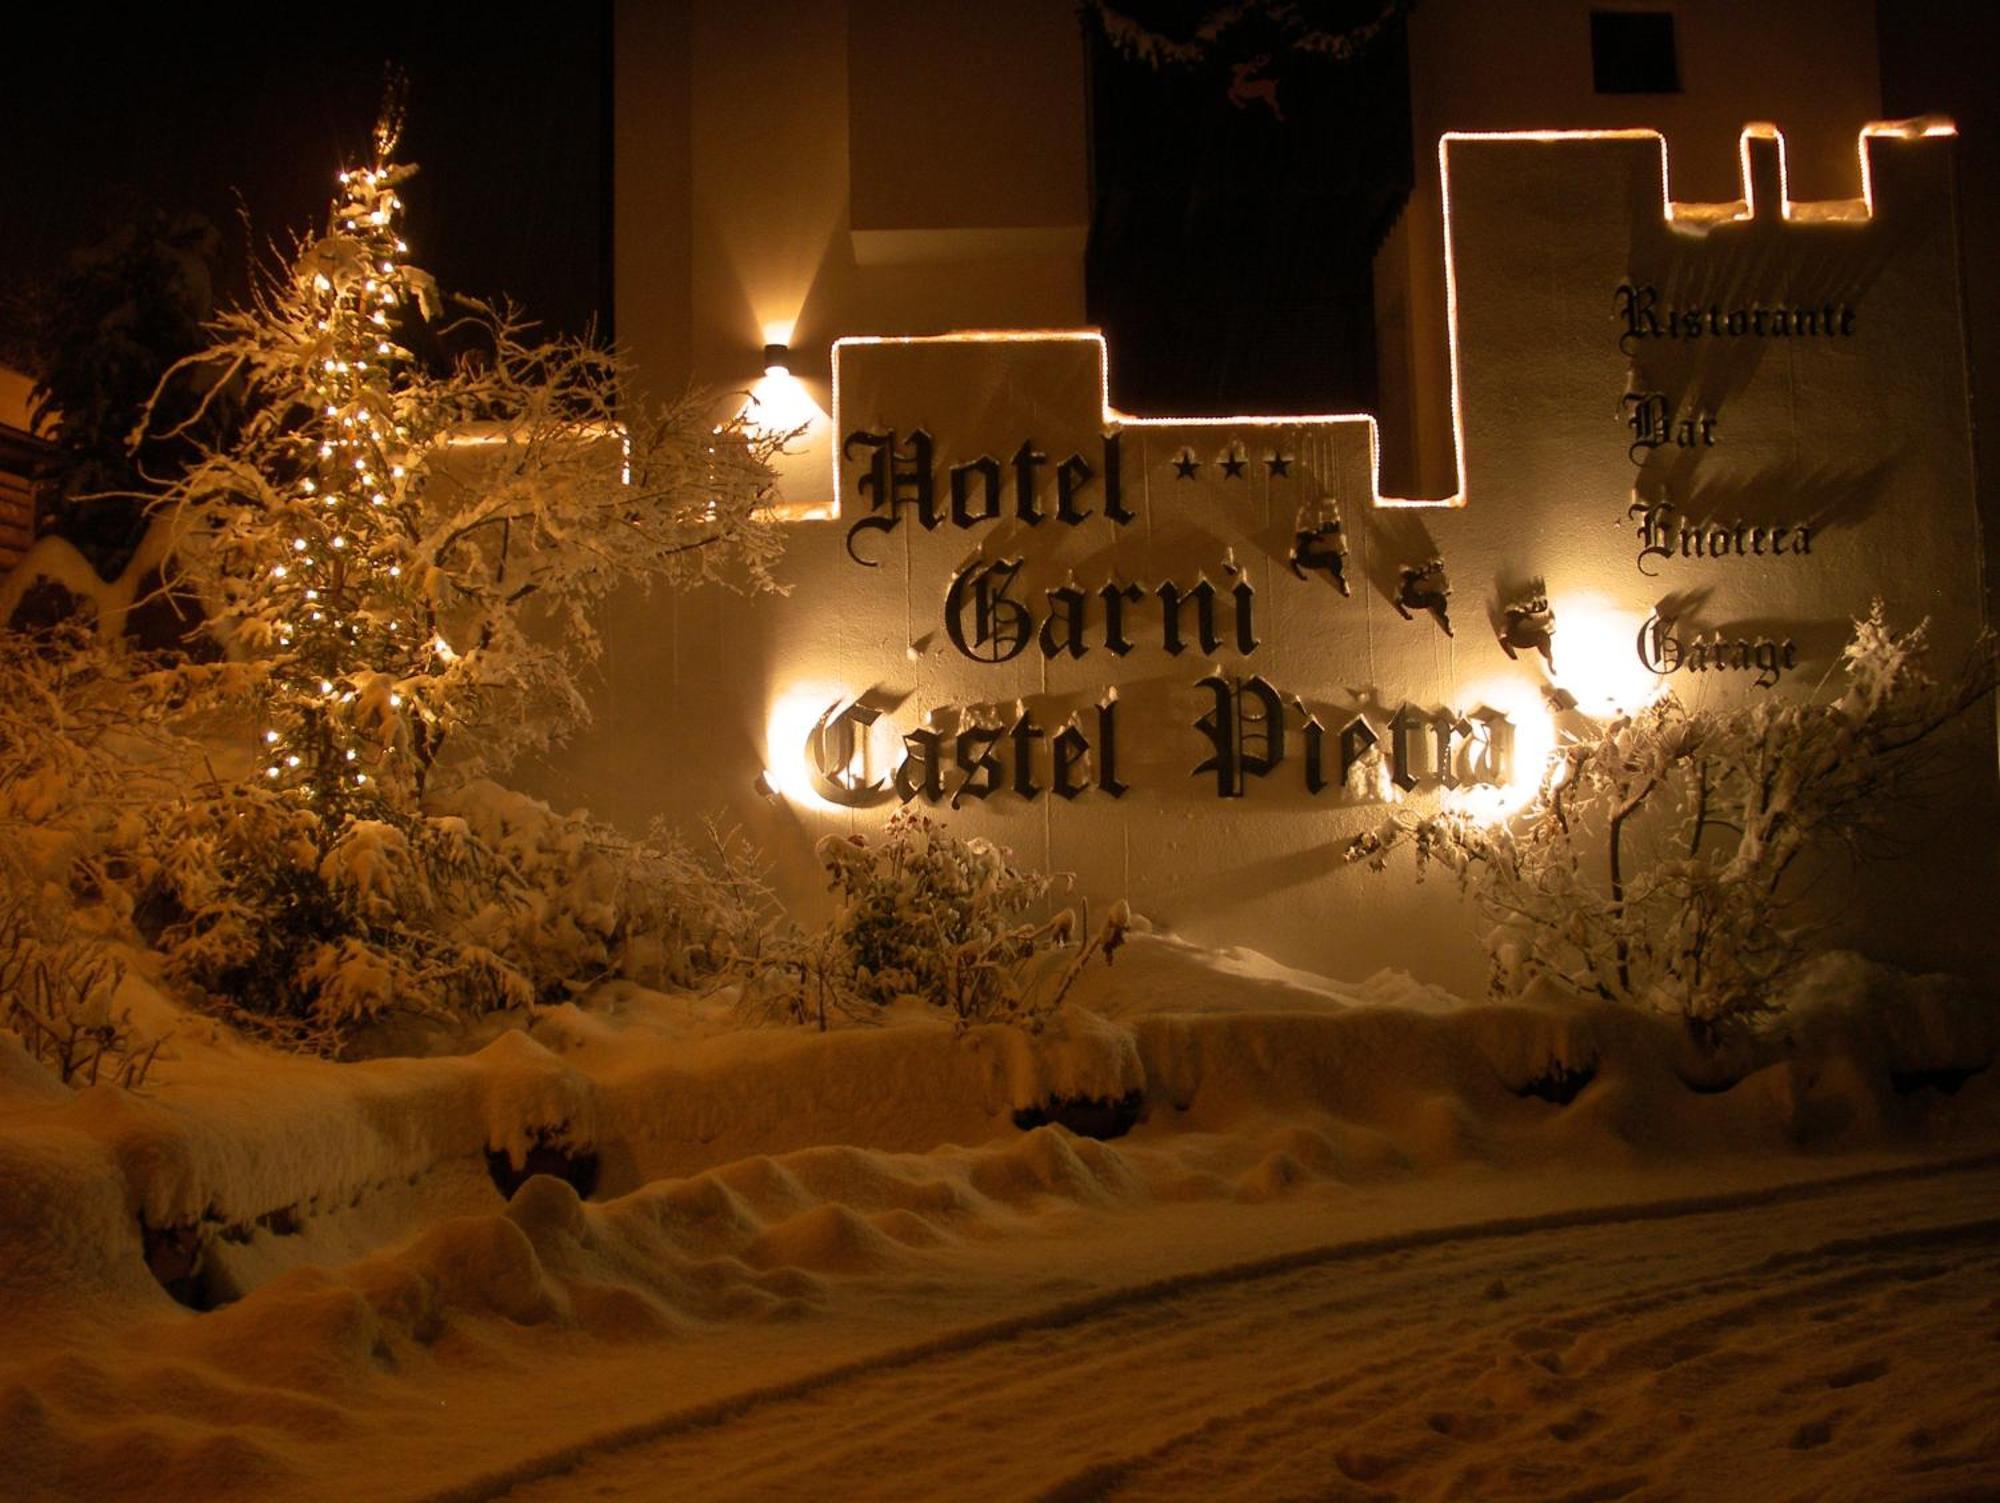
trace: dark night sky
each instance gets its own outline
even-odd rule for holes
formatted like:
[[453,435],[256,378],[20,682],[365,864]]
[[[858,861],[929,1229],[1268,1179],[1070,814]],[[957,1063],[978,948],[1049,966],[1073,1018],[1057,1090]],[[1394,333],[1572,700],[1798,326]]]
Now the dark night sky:
[[[221,292],[231,301],[245,288],[249,249],[320,228],[336,167],[365,153],[389,60],[408,73],[411,103],[403,156],[424,168],[407,197],[413,258],[451,291],[512,295],[551,328],[578,334],[609,311],[607,2],[558,6],[513,3],[297,7],[177,4],[125,9],[90,3],[44,6],[8,20],[0,64],[0,133],[8,161],[0,194],[0,286],[18,298],[57,272],[71,249],[92,240],[133,205],[202,212],[222,231]],[[251,221],[246,238],[238,196]]]

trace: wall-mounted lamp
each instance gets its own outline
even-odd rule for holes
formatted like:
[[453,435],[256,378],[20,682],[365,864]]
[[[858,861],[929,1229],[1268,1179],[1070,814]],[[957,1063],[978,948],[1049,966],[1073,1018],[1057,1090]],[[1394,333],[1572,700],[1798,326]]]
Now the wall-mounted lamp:
[[763,346],[764,374],[750,389],[744,413],[751,427],[764,433],[788,438],[788,449],[809,441],[814,425],[824,428],[825,416],[805,388],[789,369],[790,353],[788,344],[768,343]]
[[1634,638],[1641,628],[1641,613],[1594,595],[1562,596],[1558,607],[1552,594],[1551,617],[1560,611],[1564,644],[1563,663],[1555,665],[1551,649],[1548,673],[1576,710],[1593,719],[1633,713],[1658,699],[1666,690],[1667,679],[1649,671],[1633,650]]
[[824,478],[831,468],[830,421],[808,389],[792,371],[792,323],[783,321],[763,325],[762,375],[750,385],[741,415],[752,435],[779,441],[781,447],[770,456],[778,477],[772,503],[775,514],[794,520],[828,517],[836,513]]

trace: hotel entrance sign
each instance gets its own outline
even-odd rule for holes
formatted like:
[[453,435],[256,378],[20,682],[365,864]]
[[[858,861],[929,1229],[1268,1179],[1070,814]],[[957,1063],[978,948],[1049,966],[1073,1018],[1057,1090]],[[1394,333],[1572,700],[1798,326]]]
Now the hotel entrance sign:
[[[1379,494],[1373,421],[1363,415],[1159,421],[1118,414],[1106,400],[1106,351],[1096,336],[1019,334],[843,341],[837,349],[836,476],[848,559],[864,570],[901,569],[901,588],[930,618],[910,646],[940,660],[920,725],[905,728],[901,795],[931,801],[1128,792],[1113,751],[1109,779],[1082,778],[1122,742],[1128,771],[1143,758],[1162,798],[1174,793],[1173,736],[1208,794],[1244,798],[1293,763],[1304,791],[1354,803],[1418,790],[1505,789],[1517,770],[1516,717],[1546,718],[1547,689],[1630,703],[1670,681],[1767,691],[1829,661],[1849,621],[1888,588],[1873,533],[1905,555],[1903,600],[1928,613],[1952,605],[1963,562],[1910,549],[1909,510],[1934,507],[1898,454],[1915,435],[1943,429],[1944,453],[1963,463],[1962,411],[1909,411],[1885,424],[1880,393],[1959,348],[1947,276],[1925,297],[1897,264],[1917,248],[1948,263],[1951,226],[1934,189],[1942,153],[1920,126],[1863,135],[1864,197],[1853,204],[1796,206],[1783,199],[1782,141],[1762,129],[1745,134],[1745,198],[1725,206],[1673,205],[1657,136],[1451,138],[1445,144],[1462,486],[1433,505]],[[1032,742],[1059,741],[1062,777],[1025,771]],[[1947,459],[1937,485],[1969,524],[1966,478]],[[1474,630],[1453,630],[1453,588],[1474,594]],[[1539,660],[1524,665],[1511,640],[1534,614]],[[993,775],[990,746],[1013,746],[1014,776]],[[1892,227],[1874,211],[1878,193],[1910,219]]]
[[[1383,495],[1374,418],[1352,413],[1156,419],[1113,408],[1103,339],[1087,331],[842,339],[834,349],[836,522],[800,525],[786,562],[794,590],[781,624],[715,628],[716,694],[741,694],[746,650],[766,684],[765,780],[790,794],[782,816],[743,815],[776,842],[864,828],[902,802],[944,806],[954,824],[1189,932],[1347,971],[1468,939],[1447,896],[1340,867],[1340,851],[1400,800],[1499,817],[1529,797],[1569,712],[1610,713],[1670,689],[1693,704],[1821,691],[1857,618],[1880,596],[1899,625],[1927,617],[1941,663],[1971,647],[1982,615],[1948,149],[1941,127],[1919,123],[1864,132],[1858,198],[1826,205],[1789,202],[1776,133],[1745,133],[1743,198],[1721,206],[1673,203],[1662,140],[1650,132],[1452,137],[1442,144],[1457,487],[1438,499]],[[1940,957],[1938,895],[1990,880],[1991,739],[1957,771],[1972,805],[1932,812],[1921,864],[1886,871],[1857,912]]]

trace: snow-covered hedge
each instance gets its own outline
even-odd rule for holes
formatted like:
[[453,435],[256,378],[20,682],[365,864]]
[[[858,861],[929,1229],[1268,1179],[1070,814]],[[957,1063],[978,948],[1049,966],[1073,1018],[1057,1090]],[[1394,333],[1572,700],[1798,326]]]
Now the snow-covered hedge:
[[1086,939],[1074,908],[1037,917],[1060,879],[1019,870],[1008,851],[982,839],[962,840],[926,815],[903,810],[891,818],[878,839],[827,837],[816,847],[838,904],[832,918],[819,934],[793,937],[760,968],[759,982],[782,997],[795,1018],[825,1025],[828,1008],[881,1006],[908,998],[950,1011],[961,1028],[980,1022],[1011,1021],[1036,1026],[1059,1005],[1083,966],[1098,952],[1108,961],[1123,938],[1130,912],[1119,903],[1100,931]]

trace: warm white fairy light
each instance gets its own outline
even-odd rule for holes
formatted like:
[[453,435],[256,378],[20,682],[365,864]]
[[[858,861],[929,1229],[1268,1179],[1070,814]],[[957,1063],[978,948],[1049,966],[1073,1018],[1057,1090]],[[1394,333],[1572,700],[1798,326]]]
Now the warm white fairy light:
[[[283,712],[260,735],[272,754],[265,776],[304,795],[327,815],[376,782],[356,766],[377,734],[363,735],[354,718],[361,700],[355,675],[377,669],[376,649],[397,638],[395,616],[418,607],[402,598],[410,583],[395,556],[412,541],[401,531],[382,472],[400,489],[408,477],[409,424],[395,421],[397,348],[390,334],[393,310],[401,305],[399,257],[408,249],[393,227],[402,203],[392,190],[401,171],[381,161],[366,170],[343,172],[333,220],[360,255],[320,262],[303,283],[308,326],[321,336],[301,352],[300,377],[316,419],[296,436],[303,469],[293,493],[318,514],[312,524],[288,535],[286,559],[270,566],[276,635],[289,654],[274,682],[273,707]],[[401,693],[390,696],[391,711],[405,712]],[[358,478],[351,488],[334,478],[344,474]]]
[[[542,539],[490,528],[477,514],[494,504],[478,493],[432,491],[433,470],[468,410],[460,389],[483,390],[483,372],[431,378],[418,369],[400,318],[431,309],[430,283],[401,261],[409,247],[399,234],[401,170],[380,162],[342,175],[325,237],[312,245],[272,306],[280,321],[258,336],[279,405],[258,460],[268,484],[251,539],[265,554],[254,569],[245,646],[268,656],[271,692],[253,737],[274,729],[254,765],[277,768],[279,790],[327,820],[361,817],[399,822],[417,809],[425,771],[460,722],[458,709],[491,661],[515,647],[511,636],[497,640],[486,619],[536,589]],[[512,359],[512,329],[501,328],[496,354]],[[651,502],[617,508],[616,526]],[[514,557],[524,555],[528,578],[512,578]],[[594,377],[600,360],[590,354],[577,367]],[[468,527],[454,514],[463,507],[476,514]]]

